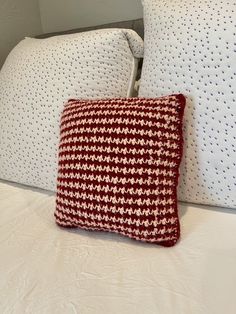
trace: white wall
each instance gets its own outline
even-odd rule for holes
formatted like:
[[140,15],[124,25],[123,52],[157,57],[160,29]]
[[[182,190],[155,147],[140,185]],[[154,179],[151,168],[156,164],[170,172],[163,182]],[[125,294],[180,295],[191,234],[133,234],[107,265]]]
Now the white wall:
[[130,20],[142,17],[142,9],[141,0],[39,0],[41,15],[42,26],[45,33],[50,32],[66,30],[86,26],[92,26],[106,23],[126,20]]
[[0,0],[0,69],[10,50],[22,39],[26,36],[33,36],[42,33],[41,21],[40,16],[39,5],[38,0]]

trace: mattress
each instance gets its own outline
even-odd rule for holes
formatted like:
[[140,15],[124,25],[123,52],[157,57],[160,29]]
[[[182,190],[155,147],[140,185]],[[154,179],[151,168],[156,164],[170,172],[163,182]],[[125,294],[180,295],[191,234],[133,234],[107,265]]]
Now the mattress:
[[80,230],[63,230],[55,224],[53,214],[55,203],[55,194],[18,185],[0,182],[0,241],[1,245],[0,272],[0,313],[29,313],[98,314],[102,313],[121,314],[157,314],[210,314],[235,313],[236,307],[236,210],[224,209],[180,203],[180,217],[182,229],[182,238],[175,247],[165,248],[128,239],[118,235],[99,232],[88,232]]

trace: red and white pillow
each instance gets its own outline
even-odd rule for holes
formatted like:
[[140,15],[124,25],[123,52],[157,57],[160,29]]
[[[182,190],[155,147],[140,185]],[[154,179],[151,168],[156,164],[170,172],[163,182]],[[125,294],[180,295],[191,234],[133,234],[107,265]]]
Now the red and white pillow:
[[176,191],[179,174],[179,166],[182,154],[182,121],[185,104],[185,97],[180,94],[154,99],[136,98],[96,100],[71,100],[65,106],[61,120],[61,130],[59,150],[59,163],[57,193],[55,216],[57,224],[63,227],[78,227],[89,230],[109,231],[121,234],[137,240],[168,246],[175,245],[180,235],[180,229],[177,208],[177,195]]

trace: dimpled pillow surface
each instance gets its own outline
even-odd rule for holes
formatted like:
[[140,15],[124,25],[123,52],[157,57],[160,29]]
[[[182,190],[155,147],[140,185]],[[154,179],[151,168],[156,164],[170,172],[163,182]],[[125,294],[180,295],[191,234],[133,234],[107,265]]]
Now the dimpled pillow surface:
[[182,152],[182,120],[185,103],[185,98],[181,95],[173,95],[157,99],[140,99],[136,98],[84,101],[70,101],[65,107],[61,122],[61,135],[59,151],[59,163],[57,195],[55,217],[58,224],[63,227],[78,227],[89,230],[109,231],[121,234],[137,240],[169,246],[174,245],[178,239],[180,234],[177,207],[177,200],[176,191],[179,173],[179,168]]
[[36,39],[26,38],[15,47],[8,57],[0,73],[0,178],[50,190],[56,190],[57,160],[57,150],[59,138],[60,115],[64,104],[69,98],[92,98],[125,97],[130,94],[135,76],[137,63],[134,58],[142,57],[143,49],[143,41],[134,31],[119,29],[106,29],[75,34],[58,36],[45,39]]
[[181,169],[179,189],[179,199],[185,201],[236,208],[236,202],[236,25],[236,4],[235,0],[222,1],[218,0],[187,0],[166,1],[156,0],[143,0],[145,33],[145,45],[144,62],[139,95],[141,97],[157,97],[172,93],[184,93],[187,97],[187,101],[184,125],[184,135],[185,147]]

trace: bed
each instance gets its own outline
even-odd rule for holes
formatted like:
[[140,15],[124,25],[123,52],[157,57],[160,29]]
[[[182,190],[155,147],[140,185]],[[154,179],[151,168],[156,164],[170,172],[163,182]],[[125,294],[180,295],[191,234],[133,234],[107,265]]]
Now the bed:
[[56,226],[53,215],[55,204],[54,193],[10,183],[0,182],[0,197],[1,219],[0,238],[1,246],[0,279],[1,313],[97,313],[174,313],[178,314],[185,313],[199,314],[212,313],[235,313],[236,303],[235,296],[236,274],[235,262],[236,258],[236,214],[235,210],[179,203],[182,229],[182,239],[174,248],[162,248],[155,245],[139,243],[117,235],[99,232],[93,233],[74,229],[70,231],[61,229]]
[[[235,291],[236,287],[236,211],[232,209],[179,202],[179,212],[181,227],[181,239],[175,247],[167,248],[138,242],[118,235],[101,232],[92,232],[75,229],[65,230],[56,225],[53,214],[55,207],[55,193],[6,181],[0,180],[0,238],[1,248],[0,271],[0,313],[9,314],[34,313],[47,314],[51,313],[66,314],[78,313],[83,314],[127,313],[144,314],[219,314],[223,313],[232,314],[236,311]],[[138,20],[104,27],[124,27],[133,28],[143,37],[143,20]],[[40,35],[40,38],[59,34]],[[69,33],[77,32],[82,30],[73,30]]]

